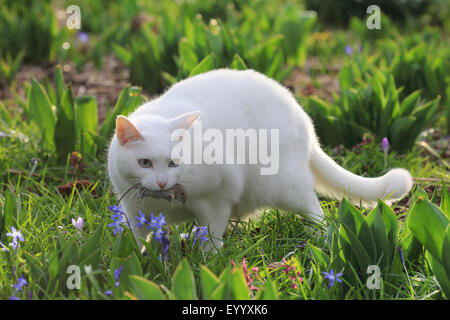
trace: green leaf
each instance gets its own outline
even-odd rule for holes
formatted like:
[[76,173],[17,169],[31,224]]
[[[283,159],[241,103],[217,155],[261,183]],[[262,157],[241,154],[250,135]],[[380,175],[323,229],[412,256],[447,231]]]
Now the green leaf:
[[124,64],[128,66],[130,63],[132,59],[132,53],[122,46],[116,43],[114,43],[113,42],[112,47],[114,51],[118,57]]
[[450,223],[447,227],[445,232],[443,245],[442,252],[442,256],[443,266],[445,269],[448,278],[450,279]]
[[83,259],[79,258],[79,265],[84,268],[86,266],[91,266],[95,271],[99,265],[100,264],[101,252],[100,248],[88,253]]
[[50,277],[50,279],[53,279],[58,275],[59,271],[59,254],[58,250],[53,250],[50,254],[48,260],[48,273]]
[[55,132],[54,136],[56,149],[58,154],[59,161],[65,161],[68,154],[76,150],[76,143],[78,139],[78,135],[76,125],[75,105],[71,87],[69,86],[67,90],[63,92],[60,102],[60,107],[58,108],[57,121],[55,128]]
[[338,211],[338,215],[342,222],[346,227],[346,231],[349,230],[359,239],[360,243],[364,246],[365,250],[364,250],[369,256],[371,261],[374,262],[377,255],[375,243],[374,239],[363,214],[356,208],[345,199],[344,198],[339,207]]
[[77,112],[77,128],[80,135],[81,143],[81,147],[80,149],[83,156],[87,156],[94,157],[96,154],[96,145],[94,141],[89,132],[91,131],[96,132],[98,124],[97,115],[97,103],[94,97],[90,96],[84,96],[76,98]]
[[78,255],[78,251],[77,244],[75,243],[71,243],[63,250],[61,247],[59,251],[62,255],[59,261],[59,278],[67,277],[66,276],[66,271],[68,266],[71,265],[77,265],[79,264]]
[[54,135],[56,123],[55,115],[54,115],[50,101],[45,91],[42,86],[33,79],[31,81],[31,85],[28,96],[28,104],[27,109],[30,115],[31,119],[35,121],[37,125],[41,132],[43,141],[43,150],[53,151],[55,149],[54,142]]
[[15,221],[17,217],[17,204],[16,197],[15,193],[12,192],[8,190],[5,195],[5,200],[3,208],[3,215],[0,220],[0,231],[4,231],[2,233],[3,235],[7,229],[7,233],[11,230],[11,226],[15,226]]
[[81,249],[80,254],[80,261],[85,259],[88,255],[95,251],[98,247],[102,237],[104,228],[104,224],[101,224],[100,226],[89,239],[86,243]]
[[46,283],[48,281],[47,274],[43,269],[41,264],[38,259],[37,260],[34,256],[27,252],[25,252],[23,256],[27,262],[27,265],[30,269],[31,276],[33,280],[35,283],[39,283],[42,278]]
[[183,300],[190,300],[197,299],[195,282],[193,274],[188,262],[185,257],[177,267],[174,274],[172,282],[172,291],[178,299]]
[[258,298],[258,300],[278,300],[279,298],[278,291],[274,282],[270,280],[267,280],[265,283],[262,293]]
[[208,55],[193,68],[189,75],[189,77],[192,77],[199,74],[207,72],[214,69],[214,65],[213,63],[212,56],[210,55]]
[[239,268],[236,267],[231,270],[231,275],[229,285],[232,294],[233,300],[246,300],[250,299],[250,292],[245,279],[243,271]]
[[219,283],[219,279],[205,266],[201,266],[200,269],[200,282],[202,291],[203,299],[207,300],[211,299],[211,295],[214,290],[218,287]]
[[441,287],[444,294],[449,300],[450,296],[450,280],[449,275],[446,271],[444,267],[442,265],[430,252],[426,252],[425,256],[429,263],[430,263],[431,269],[434,274],[435,275],[440,287]]
[[321,269],[325,270],[330,263],[330,257],[324,253],[321,249],[312,245],[309,245],[312,255],[317,264],[319,265]]
[[412,147],[415,141],[415,136],[414,139],[409,138],[413,129],[417,122],[417,118],[410,116],[405,117],[400,117],[394,120],[390,128],[390,138],[391,144],[393,149],[399,151],[403,151],[408,149]]
[[416,90],[403,99],[400,105],[400,109],[399,114],[401,116],[406,116],[410,115],[416,104],[420,96],[420,90]]
[[405,260],[409,261],[414,262],[418,260],[423,250],[423,246],[422,245],[414,236],[408,228],[406,224],[403,228],[407,231],[404,231],[405,234],[402,239],[400,243],[400,246],[403,252],[404,258]]
[[422,198],[419,198],[412,206],[408,220],[408,227],[414,235],[439,263],[442,263],[442,247],[443,249],[445,231],[449,223],[448,219],[439,208],[429,201]]
[[133,251],[129,256],[123,258],[115,257],[112,258],[110,267],[111,273],[112,278],[115,280],[114,276],[114,272],[117,268],[118,271],[123,264],[122,272],[118,280],[120,283],[120,287],[125,290],[129,290],[131,287],[130,279],[129,275],[135,275],[142,276],[143,274],[142,267],[140,262]]
[[368,214],[366,220],[371,230],[376,246],[377,256],[375,260],[379,261],[379,266],[383,269],[391,266],[394,260],[397,248],[397,220],[395,215],[391,208],[381,201],[379,201],[377,207]]
[[130,255],[133,250],[135,254],[140,257],[141,255],[140,251],[138,247],[135,239],[132,233],[129,229],[125,229],[116,239],[116,240],[113,245],[113,256],[122,258]]
[[96,146],[97,154],[97,156],[104,155],[107,149],[108,145],[110,141],[99,134],[95,132],[91,131],[88,131],[89,136],[90,135]]
[[193,70],[198,63],[198,58],[193,47],[189,44],[187,39],[185,38],[181,38],[179,42],[179,55],[181,59],[182,63],[182,67],[184,71],[188,71]]
[[143,300],[165,300],[165,297],[160,289],[157,284],[144,278],[140,276],[135,275],[131,275],[129,278],[132,288],[132,292],[138,299]]
[[237,70],[244,70],[248,69],[245,63],[241,57],[237,54],[236,53],[233,57],[233,59],[230,65],[230,69]]
[[0,100],[0,120],[5,122],[9,128],[10,127],[12,126],[12,117],[10,113],[6,108],[4,104]]
[[[361,242],[357,237],[351,230],[350,228],[343,224],[340,233],[342,240],[347,241],[350,246],[351,252],[354,256],[356,260],[356,262],[359,266],[361,272],[365,272],[368,265],[374,264],[374,262],[371,258]],[[352,258],[347,251],[347,254],[344,253],[346,259],[351,265]]]
[[445,182],[442,182],[442,191],[441,202],[440,207],[442,211],[447,217],[450,221],[450,195],[446,186]]

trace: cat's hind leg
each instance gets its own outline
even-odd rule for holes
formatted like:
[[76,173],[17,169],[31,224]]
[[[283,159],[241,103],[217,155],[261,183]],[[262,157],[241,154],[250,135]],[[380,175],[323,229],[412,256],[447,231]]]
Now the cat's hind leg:
[[283,192],[278,195],[277,203],[276,204],[277,208],[300,213],[307,218],[319,224],[323,222],[324,218],[324,214],[317,196],[314,190],[314,182],[312,174],[308,171],[302,169],[302,177],[293,177],[291,176],[289,180],[293,183],[289,184],[289,188],[284,188]]

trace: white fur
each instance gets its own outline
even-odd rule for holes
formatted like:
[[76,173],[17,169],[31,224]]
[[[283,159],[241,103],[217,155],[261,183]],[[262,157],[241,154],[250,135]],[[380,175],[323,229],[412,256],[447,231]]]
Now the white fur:
[[[223,234],[231,217],[244,217],[261,208],[270,207],[300,212],[319,221],[323,220],[323,213],[314,190],[339,199],[346,195],[355,203],[373,206],[378,198],[398,199],[410,190],[412,183],[411,175],[404,169],[393,169],[384,176],[376,178],[365,178],[352,174],[338,165],[321,150],[311,120],[287,89],[263,75],[252,70],[236,71],[221,69],[202,74],[177,83],[161,96],[141,106],[128,118],[136,127],[144,139],[120,145],[115,134],[109,149],[108,166],[109,175],[117,195],[121,196],[133,183],[139,182],[153,190],[158,190],[157,180],[166,180],[168,189],[178,182],[185,188],[188,200],[184,206],[176,201],[171,204],[167,201],[144,197],[141,208],[146,214],[163,212],[169,222],[179,222],[194,218],[201,225],[207,225],[216,238],[215,244],[220,247]],[[280,160],[278,173],[274,175],[260,175],[260,165],[182,165],[172,169],[168,167],[172,148],[175,142],[171,142],[170,135],[175,128],[180,127],[180,114],[199,111],[203,129],[216,128],[223,132],[227,129],[279,129],[280,143]],[[134,190],[122,200],[128,219],[134,224],[137,213],[135,195]],[[136,161],[142,158],[152,159],[154,168],[141,168]],[[147,231],[143,229],[136,236],[145,237]]]

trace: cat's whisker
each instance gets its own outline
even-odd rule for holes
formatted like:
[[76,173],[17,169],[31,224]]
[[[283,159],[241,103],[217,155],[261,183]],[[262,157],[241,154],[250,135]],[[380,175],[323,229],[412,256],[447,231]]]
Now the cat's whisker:
[[137,182],[136,184],[132,184],[119,199],[117,203],[118,206],[121,201],[128,193],[129,192],[139,184]]

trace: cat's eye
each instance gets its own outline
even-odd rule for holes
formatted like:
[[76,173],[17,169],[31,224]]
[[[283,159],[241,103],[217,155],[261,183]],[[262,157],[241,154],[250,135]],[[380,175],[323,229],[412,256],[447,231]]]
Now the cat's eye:
[[176,167],[179,165],[173,161],[170,161],[169,163],[169,167]]
[[144,168],[148,168],[152,167],[152,163],[150,159],[139,159],[138,162],[140,166]]

